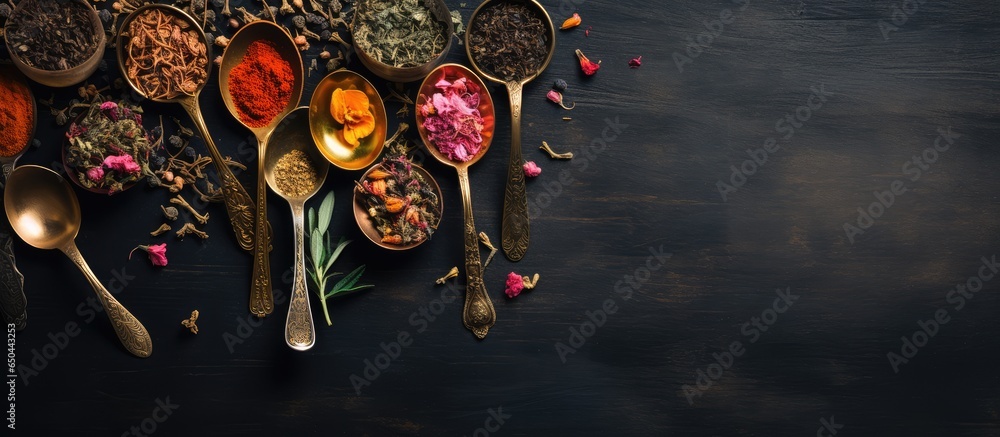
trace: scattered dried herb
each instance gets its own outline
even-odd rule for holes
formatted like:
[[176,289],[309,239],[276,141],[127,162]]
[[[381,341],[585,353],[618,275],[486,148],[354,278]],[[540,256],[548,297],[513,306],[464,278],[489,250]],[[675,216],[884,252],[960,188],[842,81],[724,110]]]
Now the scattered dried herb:
[[533,161],[528,161],[523,164],[523,169],[525,176],[533,178],[539,176],[543,170]]
[[149,167],[149,159],[155,145],[142,125],[141,108],[131,106],[124,102],[117,103],[109,101],[93,103],[79,121],[71,124],[66,135],[68,140],[65,156],[67,166],[76,172],[75,179],[81,186],[92,189],[108,190],[110,195],[124,190],[127,186],[153,174]]
[[19,59],[29,66],[44,70],[66,70],[80,65],[94,54],[97,49],[96,29],[90,26],[92,9],[85,1],[22,0],[16,13],[11,16],[5,29],[5,37],[9,46]]
[[576,27],[580,25],[582,21],[580,16],[578,13],[574,13],[571,17],[567,18],[560,27],[561,30],[565,30],[570,29]]
[[359,201],[369,214],[384,243],[396,245],[406,245],[419,243],[431,238],[441,215],[441,202],[435,190],[413,166],[403,154],[387,155],[380,164],[372,170],[364,180],[356,184],[360,194]]
[[357,285],[365,269],[365,265],[359,266],[342,278],[327,292],[327,282],[331,279],[342,274],[332,271],[332,267],[341,253],[351,241],[341,238],[335,247],[332,243],[332,238],[328,231],[332,218],[334,207],[334,194],[331,190],[323,200],[318,211],[312,208],[308,210],[306,227],[309,237],[310,250],[307,256],[310,266],[307,271],[314,287],[314,292],[319,296],[326,321],[328,326],[332,325],[327,306],[327,299],[337,295],[343,295],[374,287],[372,284]]
[[532,75],[542,67],[548,55],[548,38],[547,27],[542,17],[533,9],[524,4],[516,2],[497,2],[483,8],[473,19],[468,30],[471,55],[477,64],[491,74],[507,81],[520,80]]
[[547,99],[557,104],[564,109],[568,110],[572,110],[575,106],[575,102],[570,106],[566,106],[563,99],[563,95],[559,92],[554,89],[547,92]]
[[130,259],[135,250],[142,250],[146,252],[151,262],[154,266],[166,266],[168,263],[166,255],[167,247],[165,243],[160,244],[150,245],[140,245],[133,249],[129,254],[129,259]]
[[457,277],[459,275],[459,271],[458,267],[452,267],[446,275],[436,280],[435,284],[441,285],[445,283],[449,279]]
[[575,52],[578,58],[580,63],[581,69],[585,75],[590,76],[594,75],[600,68],[600,60],[596,63],[591,61],[583,54],[581,50],[577,49]]
[[193,310],[189,318],[181,321],[182,326],[189,329],[193,334],[198,334],[198,327],[196,323],[200,315],[198,310]]
[[542,140],[542,146],[540,146],[540,149],[546,152],[551,158],[556,159],[572,159],[574,155],[572,152],[558,153],[551,149],[548,143]]
[[427,63],[442,53],[448,41],[446,23],[451,20],[451,16],[438,16],[437,12],[427,7],[428,2],[420,0],[369,0],[356,2],[355,15],[354,41],[362,50],[376,60],[384,64],[399,68],[412,67]]
[[[198,89],[207,81],[208,75],[207,69],[208,63],[207,48],[198,30],[184,18],[166,10],[158,8],[151,8],[142,12],[130,22],[125,36],[126,46],[124,52],[128,55],[124,61],[127,76],[145,96],[151,99],[171,99],[183,95],[193,96]],[[222,37],[216,39],[217,44]]]

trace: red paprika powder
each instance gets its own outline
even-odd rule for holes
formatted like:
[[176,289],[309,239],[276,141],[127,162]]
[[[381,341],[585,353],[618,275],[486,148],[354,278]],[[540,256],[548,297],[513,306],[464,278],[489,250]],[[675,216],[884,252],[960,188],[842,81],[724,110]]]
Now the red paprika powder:
[[17,80],[9,74],[2,74],[0,78],[0,102],[4,103],[0,107],[0,157],[9,157],[17,154],[28,145],[32,134],[34,123],[34,104],[32,94],[25,84]]
[[252,128],[259,128],[267,125],[286,107],[291,98],[292,89],[295,78],[290,64],[280,56],[273,43],[269,41],[258,40],[250,44],[240,62],[231,70],[229,78],[229,91],[239,118],[243,123]]

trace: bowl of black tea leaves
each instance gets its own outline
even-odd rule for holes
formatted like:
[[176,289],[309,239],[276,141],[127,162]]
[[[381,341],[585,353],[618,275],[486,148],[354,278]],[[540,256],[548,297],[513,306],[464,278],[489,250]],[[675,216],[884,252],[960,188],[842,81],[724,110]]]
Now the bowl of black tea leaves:
[[454,25],[449,11],[443,0],[357,0],[351,26],[355,50],[363,65],[381,78],[395,82],[411,82],[422,79],[432,70],[443,62],[450,49],[454,33]]
[[15,66],[31,79],[39,83],[53,87],[67,87],[83,81],[96,71],[104,54],[106,36],[97,11],[87,0],[21,0],[11,13],[5,26],[6,45]]

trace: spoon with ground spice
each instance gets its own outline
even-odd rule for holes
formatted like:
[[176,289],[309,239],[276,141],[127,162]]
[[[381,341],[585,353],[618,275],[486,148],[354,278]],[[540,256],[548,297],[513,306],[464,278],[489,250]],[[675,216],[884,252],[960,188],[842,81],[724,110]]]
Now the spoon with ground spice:
[[286,321],[285,338],[289,347],[302,351],[309,349],[315,344],[316,333],[307,291],[304,251],[304,205],[322,186],[326,178],[330,164],[315,146],[309,128],[309,106],[297,108],[282,119],[278,129],[282,133],[279,141],[275,135],[269,139],[263,160],[267,185],[289,203],[292,212],[294,235],[294,282]]
[[[27,150],[33,136],[37,122],[36,105],[34,97],[23,76],[12,66],[0,66],[0,100],[5,103],[0,109],[0,165],[2,165],[2,178],[0,184],[5,184],[18,160]],[[11,230],[8,222],[0,219],[0,308],[9,323],[14,324],[16,330],[22,330],[26,325],[26,297],[23,291],[23,277],[17,268],[13,251]]]
[[[265,157],[268,140],[284,116],[292,111],[299,104],[304,82],[301,55],[290,35],[283,28],[268,20],[259,20],[242,26],[232,38],[223,55],[220,70],[220,89],[223,100],[234,117],[254,134],[258,143],[258,157]],[[254,250],[253,282],[251,287],[250,308],[251,312],[261,317],[272,312],[274,304],[271,285],[268,252],[269,241],[257,238]],[[258,159],[257,204],[255,222],[255,234],[263,234],[267,229],[266,204],[265,159]]]
[[544,7],[535,0],[485,0],[471,15],[466,33],[466,50],[473,69],[485,78],[505,85],[510,98],[511,110],[511,147],[505,191],[502,224],[502,249],[510,261],[521,261],[527,250],[530,239],[530,231],[521,148],[521,122],[522,90],[526,83],[538,77],[548,65],[554,53],[555,43],[554,27]]

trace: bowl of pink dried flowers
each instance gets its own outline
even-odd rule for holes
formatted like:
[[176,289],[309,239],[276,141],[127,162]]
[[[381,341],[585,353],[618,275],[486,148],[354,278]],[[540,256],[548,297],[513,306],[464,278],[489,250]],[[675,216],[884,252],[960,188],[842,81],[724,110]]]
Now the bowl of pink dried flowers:
[[67,140],[62,151],[62,159],[68,178],[82,188],[95,193],[111,195],[125,191],[146,177],[156,177],[149,167],[149,161],[156,144],[142,124],[141,108],[132,106],[124,102],[98,101],[86,108],[70,125],[66,135]]

